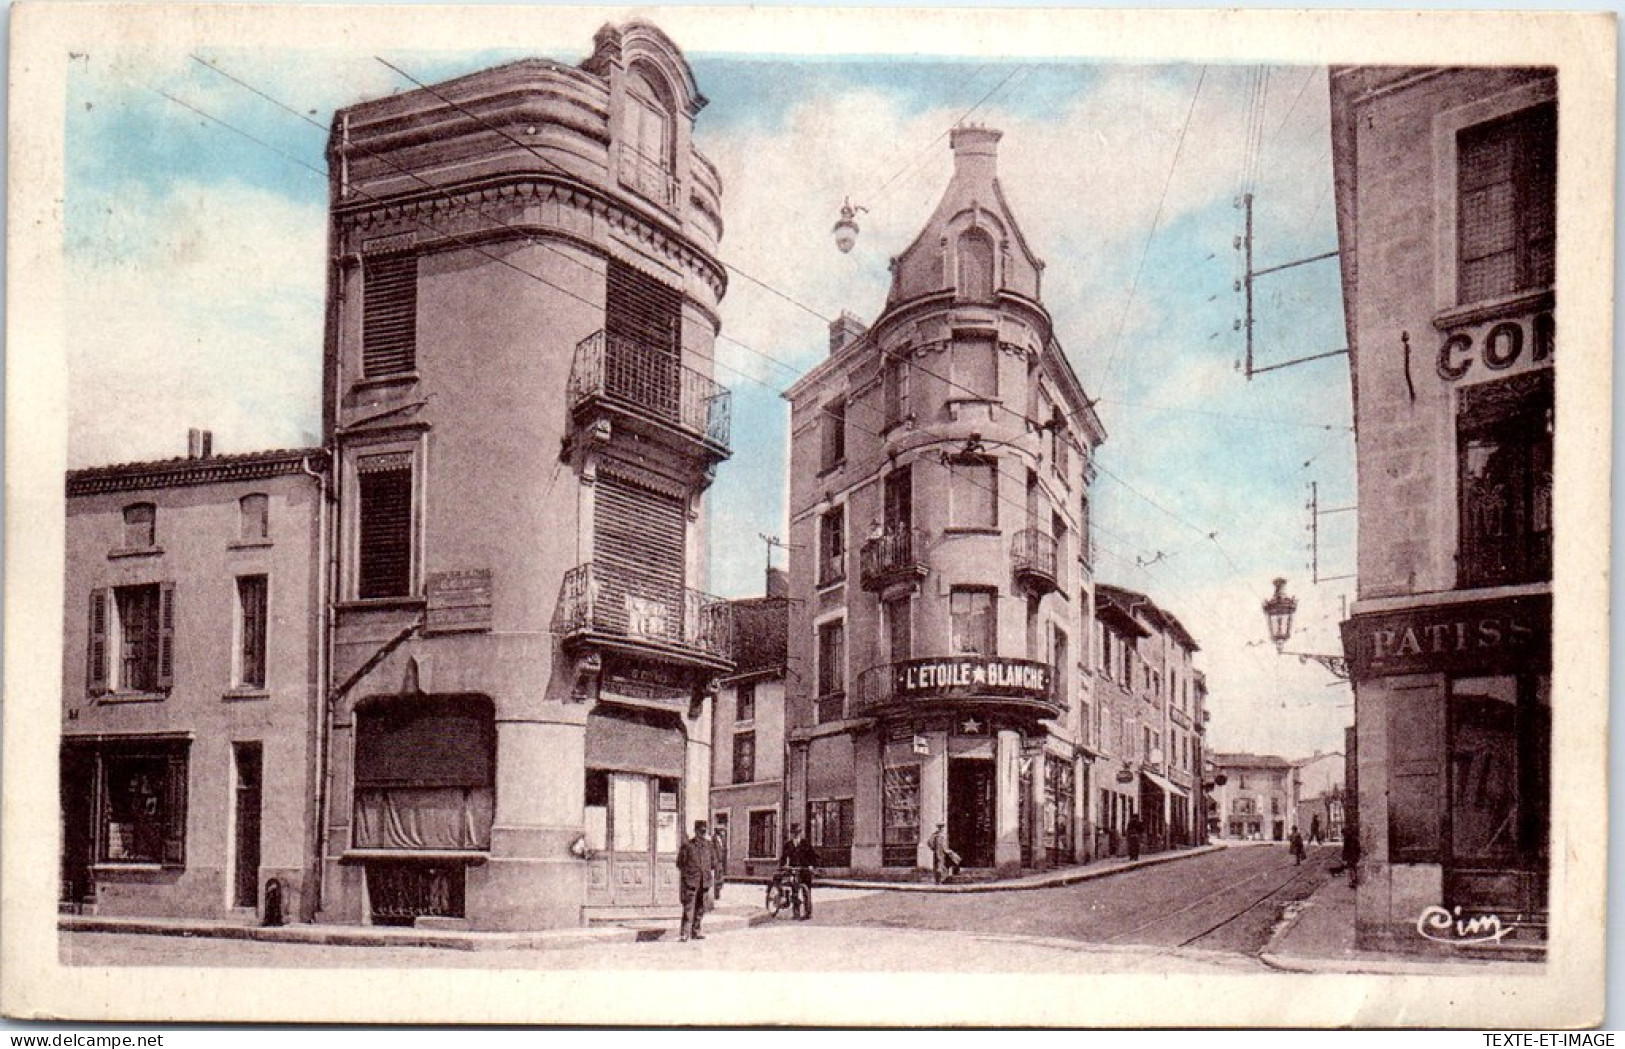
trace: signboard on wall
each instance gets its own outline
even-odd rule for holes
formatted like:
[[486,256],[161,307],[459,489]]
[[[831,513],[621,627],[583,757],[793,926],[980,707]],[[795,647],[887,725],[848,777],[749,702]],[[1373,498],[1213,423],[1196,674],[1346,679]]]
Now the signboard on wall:
[[1551,596],[1531,595],[1490,601],[1423,607],[1358,615],[1343,624],[1344,646],[1354,678],[1429,672],[1471,672],[1513,669],[1534,671],[1550,669]]
[[1003,697],[1048,700],[1051,695],[1051,671],[1048,665],[1034,661],[1010,658],[977,656],[918,659],[898,662],[891,665],[893,695],[900,699]]
[[446,633],[490,630],[492,623],[492,577],[489,569],[429,573],[426,583],[426,607],[424,629],[426,633]]

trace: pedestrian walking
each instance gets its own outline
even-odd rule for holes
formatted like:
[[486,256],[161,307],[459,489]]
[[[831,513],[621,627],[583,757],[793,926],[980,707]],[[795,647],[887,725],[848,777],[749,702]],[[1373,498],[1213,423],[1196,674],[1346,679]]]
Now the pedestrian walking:
[[1303,837],[1296,825],[1293,825],[1289,839],[1289,845],[1290,851],[1294,858],[1296,865],[1301,865],[1305,857],[1305,845]]
[[703,819],[694,822],[693,836],[683,841],[679,848],[676,860],[678,869],[682,909],[680,941],[703,939],[701,925],[708,897],[713,869],[712,844],[707,835],[707,823]]
[[724,827],[719,824],[713,829],[711,839],[712,861],[712,901],[719,904],[726,876],[727,850],[727,833]]
[[1144,832],[1143,824],[1138,813],[1134,813],[1129,818],[1126,829],[1128,843],[1129,857],[1131,861],[1137,861],[1140,857]]
[[1323,841],[1323,834],[1319,814],[1313,815],[1310,831],[1310,841],[1315,844],[1321,844]]
[[948,838],[944,823],[939,823],[928,842],[933,858],[933,871],[935,882],[941,885],[948,877],[957,876],[960,871],[960,858],[949,846]]

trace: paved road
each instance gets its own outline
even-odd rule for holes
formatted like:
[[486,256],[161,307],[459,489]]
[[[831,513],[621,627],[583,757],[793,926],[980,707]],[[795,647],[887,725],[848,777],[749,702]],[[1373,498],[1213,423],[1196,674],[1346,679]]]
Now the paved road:
[[1329,877],[1328,868],[1340,855],[1334,846],[1310,847],[1308,862],[1296,867],[1284,845],[1257,845],[1233,848],[1069,886],[1019,892],[959,894],[876,893],[856,898],[816,902],[813,924],[939,930],[1037,936],[1101,944],[1200,949],[1250,954],[1262,949],[1283,903],[1306,897]]

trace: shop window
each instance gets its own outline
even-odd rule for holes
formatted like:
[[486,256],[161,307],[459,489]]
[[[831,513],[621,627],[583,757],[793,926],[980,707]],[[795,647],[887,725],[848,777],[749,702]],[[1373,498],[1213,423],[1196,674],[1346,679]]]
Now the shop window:
[[588,768],[585,772],[584,799],[584,835],[586,848],[594,854],[607,850],[609,843],[609,815],[610,775],[607,771]]
[[744,683],[737,686],[736,696],[735,717],[736,722],[745,722],[754,720],[756,700],[756,683]]
[[1552,373],[1547,369],[1462,389],[1457,418],[1459,473],[1460,556],[1458,566],[1459,584],[1464,587],[1503,585],[1550,580],[1552,551],[1553,431]]
[[883,840],[883,867],[914,867],[918,861],[917,847],[921,840],[920,795],[920,767],[916,765],[885,768],[883,774],[882,818]]
[[846,454],[846,424],[847,404],[844,398],[838,398],[826,404],[822,410],[821,437],[821,471],[833,470],[845,462]]
[[837,620],[820,625],[818,629],[817,702],[817,723],[838,720],[845,715],[845,656],[844,621]]
[[361,708],[356,716],[354,845],[358,848],[413,850],[471,850],[489,848],[494,802],[495,739],[493,706],[485,697],[390,698]]
[[248,542],[261,541],[269,538],[268,525],[268,496],[263,493],[253,493],[243,496],[239,501],[239,539]]
[[1555,103],[1535,107],[1510,117],[1460,131],[1457,143],[1457,254],[1459,302],[1467,304],[1552,285],[1554,275],[1557,111]]
[[1450,851],[1453,862],[1463,868],[1538,868],[1546,857],[1549,816],[1550,711],[1543,681],[1511,676],[1456,678],[1450,684]]
[[996,655],[996,632],[994,616],[994,592],[979,588],[954,588],[950,593],[950,614],[954,654]]
[[263,575],[242,576],[237,579],[237,614],[236,631],[239,642],[235,685],[240,688],[263,689],[266,684],[268,590],[267,577]]
[[996,461],[978,457],[963,457],[950,460],[948,467],[950,475],[950,527],[966,529],[995,529],[998,524],[997,504],[998,500],[998,469]]
[[174,614],[174,587],[172,583],[156,583],[95,590],[91,592],[87,657],[87,690],[92,696],[104,693],[150,693],[168,691],[173,685]]
[[748,813],[748,860],[776,860],[779,856],[778,812],[774,810],[754,810]]
[[364,599],[408,596],[411,592],[413,540],[413,476],[410,452],[357,458],[359,499],[359,544],[357,597]]
[[362,349],[364,377],[371,378],[412,373],[415,367],[418,260],[414,255],[369,258],[365,261],[363,277],[363,328]]
[[155,532],[156,506],[151,503],[137,503],[125,507],[123,511],[124,534],[123,545],[125,549],[134,550],[150,549],[156,545]]
[[819,866],[848,867],[852,864],[850,854],[853,838],[853,798],[816,800],[809,803],[809,840],[815,851]]
[[754,782],[756,775],[756,736],[753,731],[736,733],[733,738],[732,760],[733,758],[732,779],[733,784],[742,784]]
[[106,750],[100,755],[103,787],[99,803],[99,861],[109,863],[161,864],[168,866],[184,866],[187,799],[187,752],[185,743],[135,745]]
[[845,579],[845,506],[836,506],[820,516],[819,535],[819,586],[832,584]]
[[952,342],[951,361],[953,388],[949,392],[949,400],[994,400],[998,395],[997,360],[997,343],[993,337],[960,336]]

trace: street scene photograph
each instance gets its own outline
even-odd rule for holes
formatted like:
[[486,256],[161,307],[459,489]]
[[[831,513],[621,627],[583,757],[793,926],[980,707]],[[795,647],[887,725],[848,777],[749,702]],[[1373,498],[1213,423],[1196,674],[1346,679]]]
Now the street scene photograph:
[[[32,352],[42,434],[10,442],[41,490],[11,508],[47,529],[7,558],[37,615],[9,638],[11,777],[31,776],[26,908],[7,900],[57,987],[13,974],[5,1011],[97,1018],[436,1022],[1385,1025],[1601,1023],[1604,831],[1582,814],[1605,811],[1607,633],[1553,632],[1606,611],[1608,522],[1614,22],[1610,16],[1442,15],[1430,52],[1393,22],[1356,16],[934,12],[904,44],[904,12],[592,8],[513,13],[87,7],[17,11],[13,29],[35,60],[12,108],[39,101],[43,133],[12,148],[54,173],[14,192],[12,228],[32,223]],[[832,979],[808,996],[681,995],[702,973]],[[380,969],[403,981],[378,1000],[337,990]],[[1012,975],[1034,980],[1004,997],[951,992]],[[547,990],[530,999],[496,992],[497,973]],[[267,969],[299,994],[247,994]],[[1567,377],[1556,369],[1560,274]],[[656,990],[629,1001],[625,973]]]

